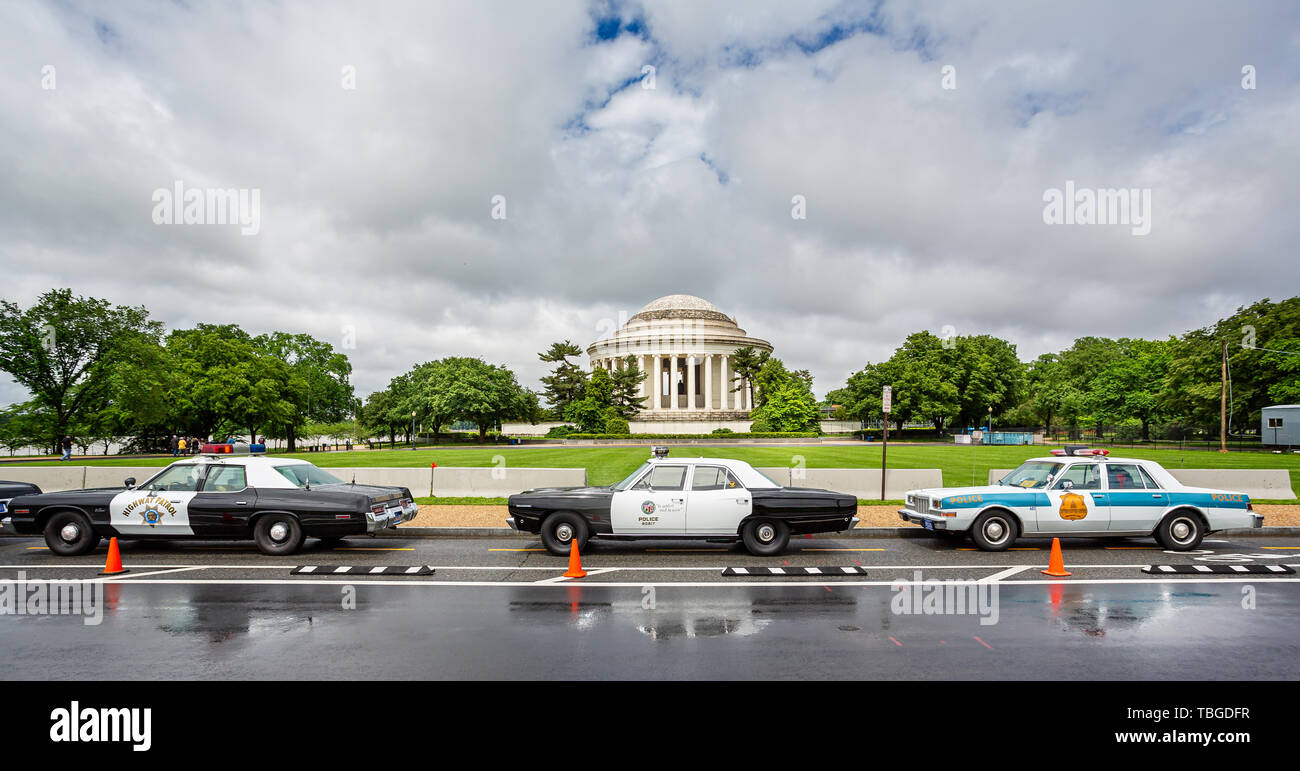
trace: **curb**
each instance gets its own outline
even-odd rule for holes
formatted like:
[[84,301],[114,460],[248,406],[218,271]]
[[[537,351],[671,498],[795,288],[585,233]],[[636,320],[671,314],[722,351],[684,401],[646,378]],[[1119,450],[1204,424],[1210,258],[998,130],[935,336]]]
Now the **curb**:
[[[484,527],[400,527],[395,531],[378,532],[375,537],[492,537],[513,536],[537,538],[535,534],[518,532],[510,528]],[[818,534],[818,537],[853,538],[934,537],[934,533],[919,527],[858,527],[849,532]],[[1277,527],[1267,527],[1216,531],[1215,535],[1252,536],[1300,536],[1300,527]]]
[[[401,527],[396,530],[379,532],[374,536],[380,538],[415,537],[429,538],[436,537],[518,537],[537,538],[535,534],[519,532],[507,527]],[[818,535],[822,537],[852,538],[933,537],[933,533],[918,527],[859,527],[852,531]],[[1289,527],[1277,526],[1271,527],[1217,531],[1214,535],[1251,536],[1261,537],[1282,536],[1300,536],[1300,527]],[[31,538],[40,536],[9,534],[0,534],[0,538]]]

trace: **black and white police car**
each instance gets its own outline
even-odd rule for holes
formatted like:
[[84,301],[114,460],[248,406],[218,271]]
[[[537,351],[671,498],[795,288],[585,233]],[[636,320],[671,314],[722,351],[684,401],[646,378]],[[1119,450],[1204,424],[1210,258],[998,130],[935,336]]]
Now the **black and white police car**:
[[589,538],[620,539],[699,539],[742,542],[751,553],[763,556],[779,555],[786,548],[790,535],[846,531],[856,526],[856,495],[809,488],[783,487],[743,461],[719,458],[668,458],[668,448],[655,447],[651,458],[620,482],[602,487],[533,489],[508,497],[509,525],[516,530],[539,534],[550,554],[568,555],[573,542],[583,549]]
[[105,536],[123,539],[251,539],[264,554],[283,555],[294,553],[308,536],[332,541],[394,527],[414,518],[419,511],[408,488],[360,485],[343,481],[307,461],[256,454],[237,454],[231,445],[204,445],[205,454],[175,462],[137,486],[134,479],[127,479],[122,487],[75,490],[14,496],[0,525],[4,532],[30,535],[43,534],[48,547],[57,555],[74,556],[91,552]]

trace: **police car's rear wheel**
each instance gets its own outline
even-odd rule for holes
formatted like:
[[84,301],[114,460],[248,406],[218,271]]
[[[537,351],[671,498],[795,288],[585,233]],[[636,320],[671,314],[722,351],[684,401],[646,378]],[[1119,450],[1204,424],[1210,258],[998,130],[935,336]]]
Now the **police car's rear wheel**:
[[745,546],[750,553],[759,556],[773,556],[781,553],[786,549],[789,539],[789,529],[784,523],[777,520],[761,519],[756,519],[748,522],[743,529],[742,536]]
[[577,514],[570,512],[559,512],[546,518],[542,525],[541,534],[543,544],[552,555],[568,557],[572,543],[576,542],[580,552],[585,547],[589,536],[586,522]]
[[304,540],[304,536],[296,517],[280,514],[268,514],[258,519],[254,529],[254,538],[259,550],[268,555],[287,555],[296,552]]
[[1017,535],[1018,528],[1013,518],[1005,512],[999,511],[991,511],[983,514],[975,522],[970,531],[972,539],[980,549],[988,551],[999,551],[1006,550],[1014,541]]
[[1178,511],[1171,514],[1163,520],[1156,532],[1157,538],[1166,549],[1177,551],[1186,551],[1196,548],[1204,537],[1205,529],[1199,517],[1191,512]]
[[76,556],[88,553],[97,546],[101,538],[94,533],[90,523],[83,514],[68,511],[55,513],[47,522],[44,529],[45,540],[50,550],[61,556]]

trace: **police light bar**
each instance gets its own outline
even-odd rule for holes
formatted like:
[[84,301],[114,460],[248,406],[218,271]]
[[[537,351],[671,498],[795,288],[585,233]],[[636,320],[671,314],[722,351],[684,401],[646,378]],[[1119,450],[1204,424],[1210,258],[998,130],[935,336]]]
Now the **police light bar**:
[[230,443],[202,443],[200,446],[200,454],[232,454],[234,451],[234,445]]
[[1110,450],[1102,449],[1094,449],[1077,446],[1067,446],[1065,449],[1051,450],[1050,454],[1054,456],[1107,456]]
[[665,446],[655,446],[651,448],[652,457],[657,458],[664,458],[668,456],[669,452],[669,448]]

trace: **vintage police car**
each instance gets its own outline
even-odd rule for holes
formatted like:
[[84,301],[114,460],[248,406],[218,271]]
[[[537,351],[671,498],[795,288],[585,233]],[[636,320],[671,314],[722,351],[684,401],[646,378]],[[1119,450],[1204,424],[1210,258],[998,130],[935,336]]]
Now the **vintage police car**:
[[253,539],[261,552],[273,555],[293,554],[308,536],[334,541],[350,535],[373,533],[412,520],[419,510],[407,488],[359,485],[342,481],[307,461],[254,454],[240,456],[224,449],[219,453],[201,455],[171,464],[138,486],[128,477],[123,487],[63,491],[14,497],[0,526],[5,532],[30,535],[43,534],[48,547],[57,555],[74,556],[91,552],[105,536],[126,539]]
[[654,448],[652,457],[619,483],[603,487],[534,489],[508,497],[509,525],[518,530],[538,534],[551,554],[568,555],[573,542],[583,549],[589,538],[628,539],[657,538],[741,541],[752,554],[768,556],[783,552],[792,534],[838,532],[855,527],[857,498],[853,495],[823,490],[783,487],[741,460],[711,458],[667,459],[667,448]]
[[1166,549],[1183,551],[1196,548],[1206,534],[1225,529],[1262,527],[1263,517],[1254,513],[1248,496],[1243,493],[1185,486],[1154,461],[1108,457],[1108,451],[1071,446],[1047,456],[1028,460],[993,485],[961,488],[922,489],[908,492],[899,517],[939,533],[969,534],[976,545],[985,551],[1005,551],[1019,536],[1154,536]]

